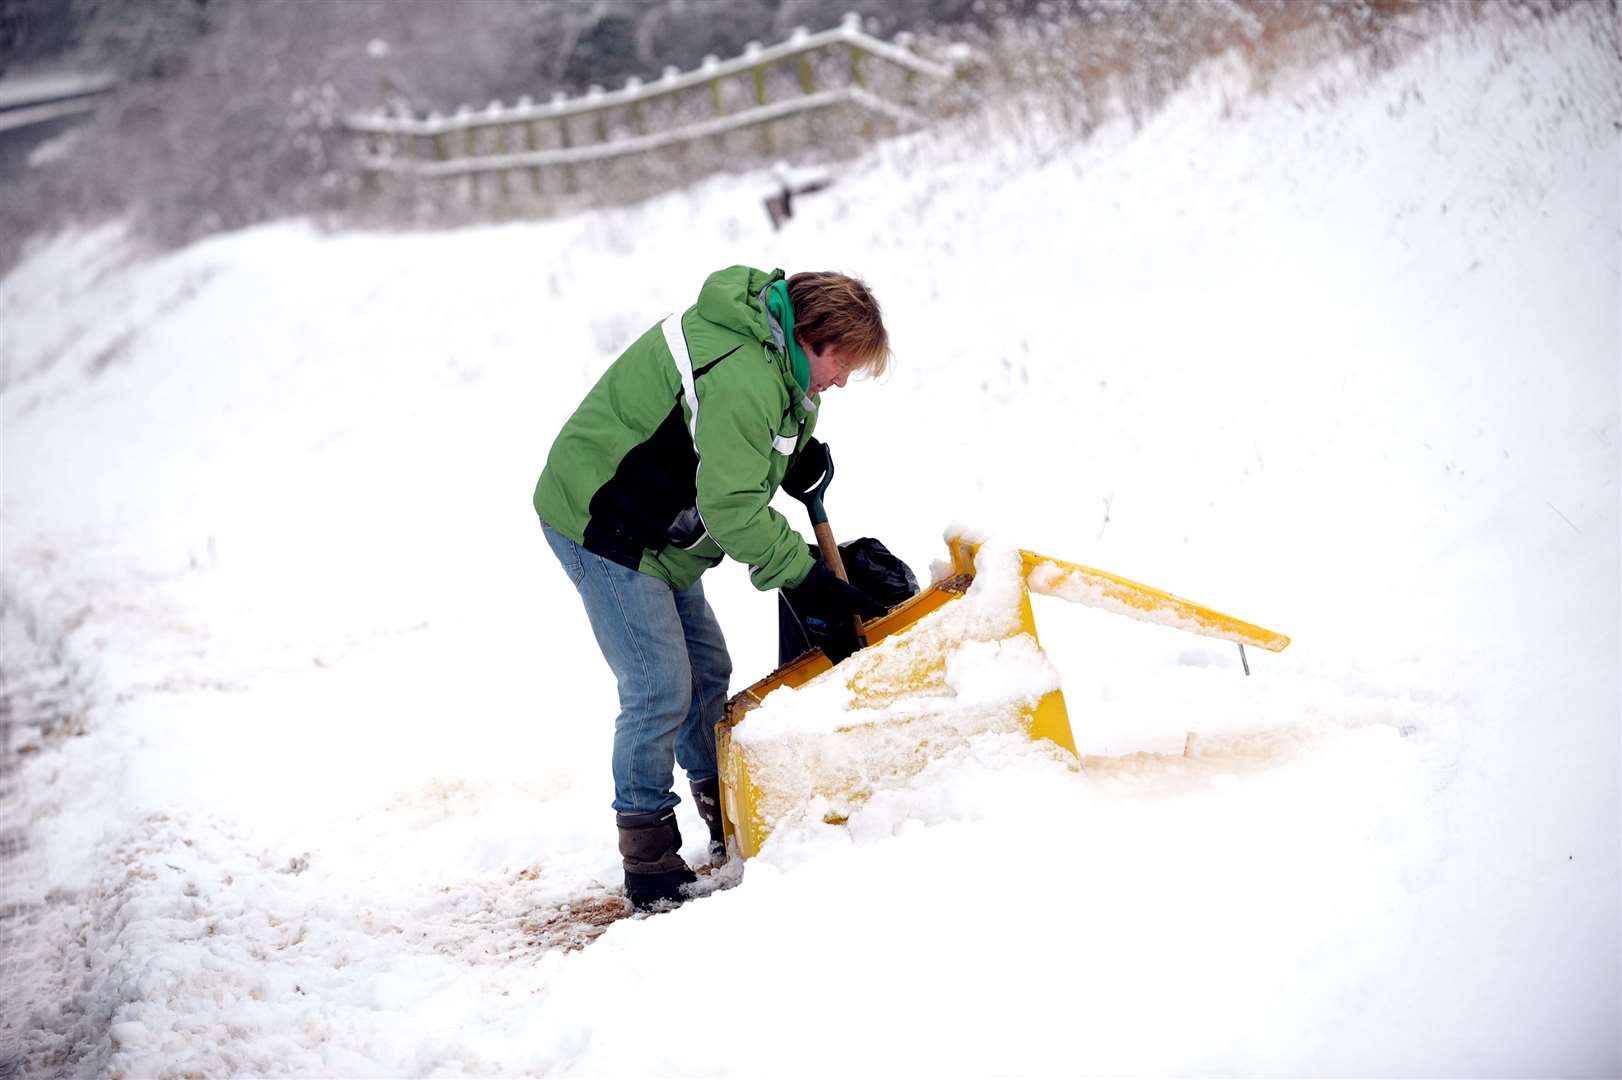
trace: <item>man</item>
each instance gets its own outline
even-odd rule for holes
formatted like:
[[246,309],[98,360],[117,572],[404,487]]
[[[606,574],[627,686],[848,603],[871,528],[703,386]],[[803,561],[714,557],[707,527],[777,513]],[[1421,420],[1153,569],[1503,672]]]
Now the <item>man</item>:
[[[862,281],[836,273],[783,274],[736,266],[711,274],[695,305],[652,326],[615,361],[570,417],[554,443],[532,500],[548,542],[582,598],[599,647],[617,679],[620,706],[613,748],[614,800],[627,897],[637,909],[680,900],[696,877],[680,856],[672,761],[682,764],[717,861],[725,858],[714,735],[727,698],[731,664],[723,638],[698,578],[726,556],[748,565],[757,589],[791,589],[795,609],[816,611],[835,627],[882,614],[885,608],[829,571],[769,502],[790,467],[813,480],[825,469],[826,453],[812,435],[822,394],[857,373],[882,374],[891,354],[879,307]],[[855,648],[854,632],[830,648],[836,662]]]

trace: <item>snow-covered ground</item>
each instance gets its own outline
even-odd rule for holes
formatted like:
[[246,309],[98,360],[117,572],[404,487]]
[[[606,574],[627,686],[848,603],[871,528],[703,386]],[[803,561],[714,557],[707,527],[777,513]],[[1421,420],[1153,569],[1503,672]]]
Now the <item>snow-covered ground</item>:
[[[42,1075],[904,1075],[1121,1074],[1616,1075],[1622,1068],[1619,402],[1622,80],[1608,11],[1581,4],[1560,19],[1436,41],[1374,80],[1325,69],[1248,96],[1240,74],[1218,66],[1137,132],[1111,125],[1080,147],[987,129],[886,147],[772,234],[760,203],[767,176],[727,178],[640,205],[560,221],[428,235],[326,235],[289,223],[221,237],[151,262],[126,259],[116,229],[57,240],[2,281],[5,658],[15,680],[44,677],[23,628],[70,678],[78,735],[18,729],[29,850],[4,864],[10,914],[1,1060]],[[1145,581],[1294,637],[1244,678],[1232,646],[1039,598],[1036,615],[1084,757],[1080,771],[1019,737],[982,735],[834,825],[783,827],[734,887],[669,914],[619,922],[582,952],[549,946],[557,906],[618,881],[607,766],[614,686],[528,506],[532,484],[559,424],[621,346],[732,262],[861,272],[883,302],[899,353],[893,377],[828,394],[821,428],[841,466],[828,505],[839,535],[877,534],[925,576],[949,522],[965,520],[1022,546]],[[731,565],[708,576],[743,686],[774,666],[774,602]],[[689,858],[701,855],[702,828],[683,804]]]

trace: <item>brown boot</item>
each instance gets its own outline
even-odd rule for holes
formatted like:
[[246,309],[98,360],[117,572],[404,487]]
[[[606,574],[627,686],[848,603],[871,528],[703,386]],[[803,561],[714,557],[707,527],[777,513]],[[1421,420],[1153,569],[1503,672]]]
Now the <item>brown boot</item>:
[[681,840],[674,808],[651,813],[616,815],[619,834],[619,849],[622,854],[626,895],[636,910],[648,910],[658,904],[681,904],[687,897],[682,888],[696,881],[696,876],[679,855]]

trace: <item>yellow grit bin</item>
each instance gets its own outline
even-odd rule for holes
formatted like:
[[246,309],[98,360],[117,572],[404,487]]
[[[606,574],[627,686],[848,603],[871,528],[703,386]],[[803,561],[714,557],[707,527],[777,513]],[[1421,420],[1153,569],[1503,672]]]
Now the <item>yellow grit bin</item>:
[[[882,617],[863,625],[869,646],[835,668],[819,649],[807,652],[731,698],[715,731],[728,847],[745,859],[757,854],[774,828],[788,816],[814,809],[828,825],[839,825],[879,787],[908,779],[951,748],[984,731],[1019,730],[1074,758],[1076,748],[1063,695],[1041,650],[1030,601],[1033,592],[1208,636],[1279,653],[1289,644],[1289,638],[1165,592],[1098,570],[1019,549],[1018,566],[976,567],[982,544],[959,535],[949,536],[950,573]],[[843,723],[810,731],[735,730],[776,691],[806,687],[820,677],[842,681]],[[947,655],[971,638],[989,661],[1036,673],[1033,684],[1051,687],[1033,695],[1030,681],[1000,700],[959,701],[948,682]],[[1003,572],[1003,587],[981,590],[974,620],[953,617],[980,573]]]

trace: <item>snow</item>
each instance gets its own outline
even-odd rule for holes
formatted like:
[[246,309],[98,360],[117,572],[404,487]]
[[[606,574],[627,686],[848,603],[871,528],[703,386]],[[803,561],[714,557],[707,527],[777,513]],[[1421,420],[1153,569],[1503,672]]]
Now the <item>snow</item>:
[[82,135],[82,129],[74,128],[42,141],[29,152],[26,159],[29,168],[37,168],[52,164],[63,159],[74,151]]
[[[137,259],[114,229],[58,238],[0,282],[7,688],[69,676],[72,724],[15,729],[29,849],[6,863],[5,1043],[29,1072],[75,1075],[549,1075],[1108,1074],[1614,1075],[1622,1071],[1622,782],[1619,240],[1622,86],[1607,12],[1580,6],[1522,26],[1502,11],[1367,81],[1336,65],[1247,94],[1243,74],[1219,64],[1140,128],[1109,124],[1081,147],[997,123],[888,144],[773,233],[759,205],[771,175],[729,177],[623,210],[430,235],[323,234],[295,221],[219,237],[159,259]],[[838,536],[876,535],[916,568],[940,559],[945,524],[1143,581],[1293,637],[1285,653],[1253,653],[1247,679],[1231,646],[1041,597],[1032,600],[1043,649],[1061,678],[1082,763],[1006,730],[974,732],[828,826],[812,811],[778,831],[734,886],[668,914],[616,923],[582,952],[548,947],[549,919],[618,881],[607,770],[614,686],[527,503],[552,435],[618,348],[689,297],[708,270],[736,262],[860,272],[883,302],[898,353],[893,375],[828,395],[819,429],[843,463],[827,504]],[[744,686],[775,666],[774,601],[731,565],[706,577]],[[976,645],[954,659],[955,692],[1009,693],[1030,677]],[[839,670],[798,695],[861,704]],[[678,809],[690,861],[702,858],[704,832],[687,801]]]

